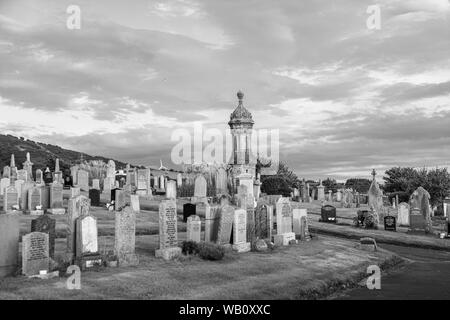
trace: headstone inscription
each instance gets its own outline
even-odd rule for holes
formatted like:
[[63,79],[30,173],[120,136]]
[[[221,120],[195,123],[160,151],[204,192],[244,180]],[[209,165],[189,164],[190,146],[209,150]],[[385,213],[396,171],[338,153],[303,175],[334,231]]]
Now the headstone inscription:
[[17,211],[19,208],[19,202],[18,200],[19,198],[17,190],[14,186],[10,186],[5,188],[5,192],[3,198],[3,210],[7,213],[13,211]]
[[48,212],[57,215],[61,214],[65,214],[65,210],[63,207],[63,185],[56,182],[50,185],[50,209],[48,209]]
[[159,249],[155,251],[155,256],[163,258],[165,260],[170,260],[177,257],[181,254],[181,249],[178,245],[177,224],[177,212],[176,201],[171,199],[172,200],[162,200],[159,206]]
[[233,242],[232,249],[238,252],[246,252],[250,251],[251,247],[250,242],[247,242],[247,211],[244,209],[237,209],[234,213],[233,225],[232,230],[233,238]]
[[47,272],[49,268],[49,236],[47,233],[37,232],[32,232],[22,237],[22,274],[28,276],[39,275],[41,270]]
[[49,215],[45,214],[31,221],[31,232],[38,232],[47,233],[49,236],[49,255],[52,259],[54,256],[55,243],[56,233],[56,220],[51,218]]
[[384,229],[387,231],[396,231],[396,218],[393,216],[385,216],[384,219]]
[[258,203],[255,214],[255,237],[262,239],[272,239],[273,217],[273,207],[265,203]]

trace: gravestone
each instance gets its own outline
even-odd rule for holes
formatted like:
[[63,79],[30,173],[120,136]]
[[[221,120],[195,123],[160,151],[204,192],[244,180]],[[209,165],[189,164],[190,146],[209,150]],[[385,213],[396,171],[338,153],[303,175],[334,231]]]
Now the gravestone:
[[92,182],[92,188],[95,189],[100,190],[100,180],[98,179],[93,179]]
[[385,216],[384,219],[384,229],[387,231],[396,231],[396,218],[393,216]]
[[38,232],[47,233],[49,237],[48,236],[49,246],[49,257],[54,258],[55,243],[56,233],[56,223],[55,219],[52,219],[49,215],[45,214],[31,221],[31,232]]
[[68,213],[66,222],[67,226],[66,230],[67,246],[67,253],[70,259],[75,254],[76,242],[76,230],[77,224],[76,222],[78,218],[84,216],[89,215],[90,205],[90,200],[84,196],[81,195],[76,197],[69,199],[68,204]]
[[19,241],[19,233],[20,227],[19,216],[15,214],[0,214],[0,278],[3,277],[9,276],[14,274],[17,268],[18,263]]
[[160,257],[166,260],[169,260],[179,256],[181,253],[181,249],[178,245],[177,222],[177,209],[175,200],[162,200],[159,206],[159,249],[155,253],[155,257]]
[[135,213],[131,207],[127,206],[122,210],[115,212],[115,254],[117,255],[119,266],[125,266],[138,265],[139,261],[138,257],[135,253],[135,240],[136,218]]
[[17,170],[17,180],[21,180],[25,181],[25,182],[29,180],[28,177],[28,172],[26,170],[20,169],[22,170]]
[[20,197],[20,206],[22,211],[24,211],[28,210],[28,191],[32,188],[34,187],[34,183],[28,181],[24,183],[23,183],[21,188],[21,192],[19,193]]
[[300,239],[303,241],[309,241],[311,238],[309,231],[307,216],[302,216],[301,219],[301,226]]
[[[420,210],[420,214],[424,217],[425,225],[425,232],[432,232],[431,212],[431,208],[429,202],[430,198],[430,194],[422,187],[418,187],[413,193],[410,197],[410,209],[414,209],[416,208]],[[420,220],[416,217],[413,218],[418,222]],[[410,215],[410,222],[412,226],[412,219]]]
[[91,206],[98,207],[100,207],[101,206],[100,201],[100,190],[94,188],[89,190],[89,198],[91,201]]
[[336,209],[334,206],[330,205],[326,205],[321,208],[321,217],[319,220],[319,222],[326,222],[335,223],[337,222],[336,215]]
[[37,232],[34,232],[27,234],[22,237],[22,274],[28,276],[39,275],[41,270],[42,271],[48,272],[49,268],[49,236],[47,233]]
[[302,231],[301,228],[301,221],[302,217],[307,217],[307,209],[303,208],[296,208],[292,210],[293,222],[293,231],[296,235],[300,235]]
[[187,241],[192,241],[197,242],[197,243],[201,241],[201,221],[199,216],[195,215],[192,215],[188,217],[187,222]]
[[63,180],[64,180],[64,188],[68,189],[72,187],[73,187],[73,178],[71,176],[67,175],[66,175]]
[[83,270],[87,268],[102,264],[102,259],[98,252],[98,236],[97,223],[96,218],[90,215],[79,217],[76,221],[76,263]]
[[233,225],[232,230],[233,238],[233,242],[232,249],[238,252],[247,252],[251,250],[250,242],[247,242],[247,211],[244,209],[237,209],[234,213]]
[[194,187],[194,196],[192,200],[192,202],[196,203],[197,202],[204,202],[208,200],[206,200],[207,192],[207,183],[205,178],[203,175],[199,175],[195,178]]
[[277,203],[276,206],[277,229],[277,234],[280,235],[286,233],[291,233],[292,231],[292,223],[293,219],[292,214],[292,210],[288,198],[280,198]]
[[53,177],[52,173],[48,170],[47,169],[44,173],[43,177],[44,183],[49,185],[53,183]]
[[246,220],[247,226],[246,224],[247,240],[249,243],[253,243],[256,241],[255,232],[255,209],[252,205],[248,205],[246,209],[245,208],[247,215]]
[[274,241],[275,245],[288,245],[292,240],[295,241],[295,234],[292,230],[293,216],[292,209],[288,198],[280,198],[276,204],[276,213],[277,229],[277,233],[274,237]]
[[42,189],[39,187],[32,187],[28,192],[28,210],[31,215],[41,215],[45,212],[42,210],[41,201],[41,195]]
[[217,170],[216,177],[216,194],[228,194],[228,190],[227,183],[228,179],[227,174],[225,168],[221,167]]
[[255,214],[255,237],[262,239],[271,239],[272,235],[272,230],[273,222],[272,224],[273,216],[273,207],[265,203],[259,203],[256,209]]
[[399,204],[397,209],[398,211],[398,219],[397,221],[399,226],[408,226],[410,225],[409,212],[409,204],[403,202]]
[[132,210],[136,213],[140,213],[140,203],[139,196],[137,195],[130,195],[130,202]]
[[35,173],[36,177],[36,180],[35,178],[36,184],[40,185],[43,184],[44,184],[43,175],[43,173],[41,169],[37,169]]
[[0,195],[4,195],[4,191],[6,187],[10,186],[10,178],[4,178],[0,179]]
[[187,222],[188,217],[192,215],[196,215],[196,205],[191,203],[187,203],[183,205],[183,221],[186,222]]
[[220,245],[226,246],[230,246],[231,240],[232,227],[234,219],[234,209],[232,206],[226,205],[221,208],[221,212],[220,217],[218,228],[217,243]]
[[48,209],[48,212],[57,215],[61,214],[65,214],[65,210],[63,207],[63,186],[56,182],[50,185],[50,209]]
[[422,214],[420,209],[418,208],[412,208],[410,211],[410,217],[409,215],[410,223],[410,229],[408,230],[412,231],[425,232],[426,228],[426,220],[424,216]]
[[22,187],[22,185],[26,182],[23,180],[17,180],[15,181],[14,182],[14,186],[16,189],[18,193],[18,197],[20,198]]
[[120,211],[126,204],[125,192],[123,190],[119,189],[115,189],[115,201],[114,205],[115,211]]
[[210,209],[205,212],[205,242],[216,242],[217,240],[219,226],[221,211],[221,207],[217,206],[212,206],[214,207],[210,207]]
[[83,170],[79,170],[77,173],[77,186],[83,191],[89,191],[89,174],[87,171]]
[[10,166],[5,166],[3,167],[2,178],[10,178],[11,176],[11,170]]
[[19,199],[17,190],[14,186],[10,186],[5,188],[5,192],[3,198],[3,210],[6,212],[15,211],[19,209],[19,203],[18,199]]
[[168,180],[167,182],[166,191],[166,198],[169,199],[176,199],[177,194],[177,190],[176,181],[172,180]]
[[41,188],[41,201],[42,209],[45,210],[49,208],[50,204],[50,186],[47,185],[43,185]]
[[146,168],[147,169],[138,169],[137,172],[136,177],[136,181],[137,187],[136,194],[143,196],[151,195],[152,194],[151,187],[151,173],[150,169]]

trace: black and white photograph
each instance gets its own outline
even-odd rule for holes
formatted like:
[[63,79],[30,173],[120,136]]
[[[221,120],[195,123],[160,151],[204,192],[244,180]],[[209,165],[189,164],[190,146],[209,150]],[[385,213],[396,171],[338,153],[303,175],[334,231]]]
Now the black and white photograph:
[[267,319],[278,315],[277,300],[289,300],[289,306],[298,312],[303,300],[339,304],[347,300],[450,300],[450,0],[0,0],[0,304],[15,300],[146,300],[150,311],[152,303],[166,303],[167,318],[220,318],[254,316]]

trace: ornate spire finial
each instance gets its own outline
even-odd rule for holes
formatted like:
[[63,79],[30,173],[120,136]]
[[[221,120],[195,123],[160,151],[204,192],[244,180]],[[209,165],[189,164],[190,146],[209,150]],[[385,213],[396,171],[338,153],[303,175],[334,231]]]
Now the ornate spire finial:
[[374,168],[372,171],[373,180],[375,180],[376,172]]
[[239,103],[243,103],[242,102],[244,96],[244,93],[240,90],[237,92],[237,96],[239,100]]

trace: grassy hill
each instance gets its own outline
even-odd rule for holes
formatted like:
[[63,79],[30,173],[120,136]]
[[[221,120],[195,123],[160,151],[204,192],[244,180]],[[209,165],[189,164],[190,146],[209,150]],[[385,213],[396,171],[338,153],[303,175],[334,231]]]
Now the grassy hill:
[[[54,145],[37,142],[28,139],[20,138],[10,135],[0,135],[0,171],[2,171],[4,166],[9,165],[10,163],[11,154],[15,155],[16,166],[20,169],[22,169],[22,164],[26,159],[26,153],[29,152],[31,160],[34,164],[33,167],[33,171],[39,168],[44,170],[48,165],[52,171],[54,168],[54,163],[56,158],[60,158],[60,168],[63,170],[79,162],[82,154],[83,160],[102,160],[107,163],[110,159],[99,156],[93,156],[75,151],[64,149],[58,146]],[[113,159],[115,162],[117,168],[125,167],[127,164]]]

